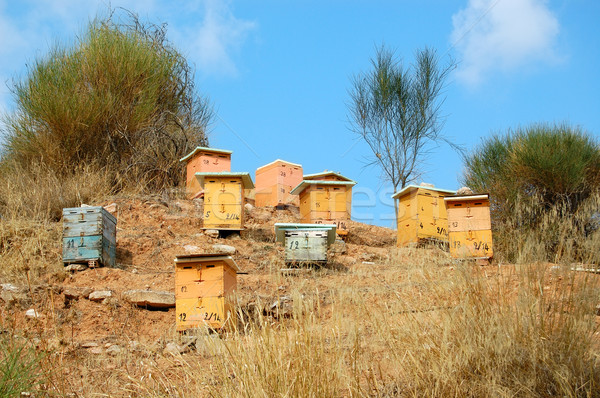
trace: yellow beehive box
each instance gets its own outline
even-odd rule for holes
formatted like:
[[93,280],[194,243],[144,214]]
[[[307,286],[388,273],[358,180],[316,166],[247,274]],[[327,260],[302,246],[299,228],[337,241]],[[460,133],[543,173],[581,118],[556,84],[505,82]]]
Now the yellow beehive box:
[[453,257],[458,258],[488,259],[493,257],[493,246],[491,226],[489,195],[485,194],[479,195],[453,196],[444,198],[448,216],[448,224],[450,253]]
[[448,242],[448,223],[444,197],[454,195],[456,191],[441,189],[428,185],[409,185],[404,188],[392,196],[393,199],[398,200],[398,210],[397,221],[398,235],[397,242],[398,246],[404,246],[413,243],[417,243],[422,240],[433,240],[441,242]]
[[[347,234],[347,228],[346,221],[351,220],[352,187],[357,183],[336,173],[329,172],[326,176],[319,174],[317,178],[331,178],[322,180],[318,179],[305,179],[290,192],[295,195],[299,195],[301,223],[328,224],[336,224],[338,235],[343,235]],[[316,175],[307,175],[311,178]]]
[[235,313],[229,298],[236,288],[238,268],[235,262],[231,257],[217,254],[193,254],[176,256],[175,263],[176,328],[179,331],[195,328],[208,327],[216,329],[224,328],[235,319]]
[[298,196],[290,194],[291,190],[303,180],[303,171],[301,165],[278,159],[261,167],[256,170],[255,186],[255,203],[256,207],[287,205],[299,206]]
[[220,172],[222,173],[196,173],[196,177],[204,192],[204,229],[231,230],[242,230],[244,225],[244,214],[245,194],[246,190],[252,189],[254,186],[248,173]]
[[202,192],[201,187],[194,175],[199,172],[229,172],[231,169],[231,157],[232,151],[205,147],[197,147],[179,161],[186,163],[186,188],[188,197],[198,197]]

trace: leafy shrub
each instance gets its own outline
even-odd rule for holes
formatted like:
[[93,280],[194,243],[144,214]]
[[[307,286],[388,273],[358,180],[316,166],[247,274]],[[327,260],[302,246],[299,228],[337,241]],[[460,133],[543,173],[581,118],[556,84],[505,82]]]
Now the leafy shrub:
[[[585,131],[565,125],[538,124],[508,132],[505,136],[495,135],[484,141],[482,145],[465,158],[466,168],[464,183],[475,191],[489,193],[492,203],[493,228],[500,239],[496,240],[501,253],[511,260],[516,260],[522,240],[531,238],[537,242],[544,242],[545,259],[554,259],[559,252],[561,240],[566,236],[581,240],[579,247],[587,246],[582,242],[590,237],[591,227],[597,210],[594,206],[600,186],[600,149],[596,141]],[[581,259],[588,254],[574,251],[569,254]]]
[[85,32],[72,47],[58,46],[30,66],[24,79],[14,82],[12,91],[16,106],[15,111],[5,117],[4,162],[10,160],[22,165],[39,161],[60,177],[76,168],[92,164],[111,174],[117,188],[125,188],[130,184],[139,185],[141,180],[149,189],[177,185],[182,179],[182,167],[178,160],[198,145],[207,145],[206,130],[212,118],[212,108],[206,99],[196,95],[192,70],[185,58],[167,41],[165,27],[141,24],[135,15],[129,13],[125,22],[116,22],[113,15],[105,19],[92,21]]

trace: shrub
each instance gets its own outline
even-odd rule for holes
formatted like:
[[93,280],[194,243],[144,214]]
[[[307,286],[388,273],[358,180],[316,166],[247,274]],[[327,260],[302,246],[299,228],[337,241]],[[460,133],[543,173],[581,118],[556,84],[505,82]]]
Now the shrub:
[[148,188],[156,188],[177,185],[182,179],[182,167],[178,160],[196,146],[207,144],[206,131],[212,117],[212,110],[207,100],[196,94],[191,67],[183,56],[167,41],[165,27],[141,24],[135,15],[129,13],[125,22],[116,22],[113,15],[105,19],[92,21],[85,32],[72,47],[56,46],[45,57],[36,60],[28,70],[24,79],[13,83],[12,91],[16,106],[15,111],[5,117],[5,136],[3,162],[14,161],[23,166],[36,161],[47,166],[50,172],[60,176],[70,173],[75,168],[93,164],[111,174],[115,185],[120,188],[143,181]]
[[[544,242],[545,259],[551,259],[558,253],[561,237],[570,234],[571,238],[587,239],[596,210],[593,205],[600,187],[600,149],[596,141],[585,131],[565,125],[538,124],[508,132],[505,136],[495,135],[488,139],[470,155],[465,158],[466,172],[462,181],[476,192],[489,192],[492,203],[493,228],[500,239],[496,241],[501,253],[512,261],[518,256],[519,239],[530,235],[538,242]],[[574,257],[586,257],[581,252]],[[563,227],[569,225],[568,230]]]

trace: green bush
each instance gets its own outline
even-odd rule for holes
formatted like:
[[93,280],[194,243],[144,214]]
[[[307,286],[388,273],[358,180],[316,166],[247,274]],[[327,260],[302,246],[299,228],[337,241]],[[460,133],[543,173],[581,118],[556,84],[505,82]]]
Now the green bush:
[[176,185],[181,182],[183,174],[179,159],[198,145],[207,145],[206,130],[212,118],[212,109],[208,101],[196,93],[192,70],[186,59],[167,41],[165,27],[141,24],[135,15],[128,14],[125,22],[115,22],[114,16],[91,22],[86,31],[72,46],[56,46],[46,56],[36,60],[28,69],[26,77],[13,83],[12,92],[15,103],[15,111],[5,116],[5,141],[3,145],[3,163],[26,165],[33,162],[41,162],[57,175],[69,174],[75,168],[93,164],[111,174],[117,189],[142,183],[150,189]]
[[566,125],[537,124],[524,128],[519,128],[504,135],[495,135],[487,139],[471,154],[465,158],[466,168],[463,183],[477,192],[490,194],[492,205],[492,217],[497,246],[502,254],[513,261],[517,258],[525,238],[544,243],[545,260],[555,260],[557,254],[561,256],[564,238],[580,240],[569,253],[579,260],[588,255],[574,248],[590,246],[582,242],[591,237],[596,229],[593,223],[597,209],[594,204],[600,191],[600,146],[586,131]]

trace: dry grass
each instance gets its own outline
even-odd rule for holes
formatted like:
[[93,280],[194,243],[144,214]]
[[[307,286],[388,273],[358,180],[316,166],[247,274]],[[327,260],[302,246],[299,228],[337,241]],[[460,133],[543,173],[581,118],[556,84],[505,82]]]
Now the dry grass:
[[[192,396],[234,397],[376,397],[409,396],[589,397],[600,396],[600,376],[598,320],[595,310],[600,292],[599,278],[593,274],[572,272],[566,253],[558,266],[540,262],[481,267],[468,263],[455,263],[437,248],[389,249],[368,264],[347,258],[344,267],[314,271],[298,276],[284,276],[275,271],[277,264],[256,264],[255,284],[267,280],[276,288],[269,300],[277,299],[277,286],[288,286],[289,308],[247,317],[238,329],[220,336],[201,337],[193,351],[179,356],[162,352],[166,342],[179,340],[173,326],[166,327],[159,341],[152,345],[131,347],[126,328],[115,330],[110,341],[124,348],[118,355],[94,354],[80,347],[69,333],[69,322],[79,322],[75,309],[62,308],[50,291],[34,292],[31,300],[43,308],[53,308],[45,318],[25,324],[11,323],[6,308],[0,308],[3,321],[0,326],[14,334],[26,329],[30,339],[39,339],[38,350],[46,351],[49,372],[39,394],[89,396],[187,397]],[[0,279],[27,286],[60,271],[60,223],[45,220],[27,221],[16,216],[0,221]],[[118,305],[102,310],[114,325],[141,323],[145,315],[140,310]],[[266,261],[274,249],[256,241],[253,253]],[[522,258],[534,258],[539,251],[532,238],[521,250]],[[240,310],[257,297],[240,297]]]
[[[213,364],[218,382],[211,391],[214,396],[290,397],[345,396],[470,396],[477,397],[500,396],[546,397],[557,396],[599,396],[600,371],[594,309],[599,291],[598,286],[584,276],[576,275],[565,269],[550,269],[543,265],[520,266],[510,273],[498,273],[463,265],[449,273],[432,259],[423,261],[399,260],[397,256],[392,263],[378,269],[368,269],[341,278],[382,282],[365,288],[343,280],[331,295],[335,298],[327,311],[318,304],[318,296],[303,295],[291,321],[282,323],[263,318],[226,338]],[[422,258],[425,253],[414,252]]]

